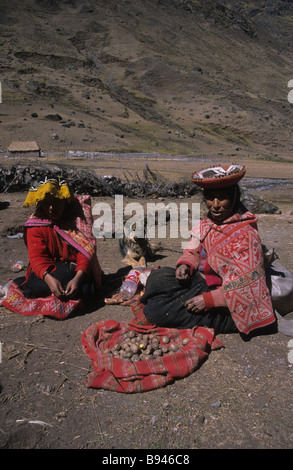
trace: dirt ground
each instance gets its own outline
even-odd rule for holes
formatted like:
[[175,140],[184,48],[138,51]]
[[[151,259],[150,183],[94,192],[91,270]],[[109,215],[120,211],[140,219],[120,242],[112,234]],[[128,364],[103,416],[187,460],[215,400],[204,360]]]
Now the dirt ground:
[[[238,334],[218,335],[225,347],[210,354],[207,361],[191,375],[164,388],[140,394],[123,394],[104,390],[88,389],[84,382],[91,369],[90,361],[83,351],[80,336],[92,324],[106,318],[128,322],[133,318],[130,307],[102,305],[99,309],[72,317],[62,322],[43,316],[20,316],[0,307],[1,374],[0,445],[1,449],[97,449],[117,451],[124,449],[174,450],[211,449],[287,449],[293,446],[292,434],[292,380],[293,366],[288,359],[288,343],[290,338],[281,333],[257,337],[245,342]],[[22,207],[25,193],[0,194],[0,242],[1,284],[20,275],[10,271],[11,263],[21,258],[27,265],[28,259],[23,239],[11,239],[6,236],[18,232],[31,211]],[[288,204],[280,215],[259,215],[259,228],[263,241],[276,249],[282,263],[293,270],[292,238],[287,237],[292,230],[293,216],[288,214]],[[118,248],[118,239],[97,240],[97,250],[102,267],[106,275],[108,292],[117,285],[112,280],[119,278],[126,272]],[[174,265],[181,250],[181,240],[167,239],[162,242],[164,249],[154,263],[160,265]],[[104,200],[113,205],[113,199]]]

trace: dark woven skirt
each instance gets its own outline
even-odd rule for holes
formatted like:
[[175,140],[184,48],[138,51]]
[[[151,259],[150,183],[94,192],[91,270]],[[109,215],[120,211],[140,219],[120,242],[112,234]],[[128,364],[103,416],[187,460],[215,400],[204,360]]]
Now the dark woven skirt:
[[[46,282],[41,279],[32,271],[26,281],[24,277],[17,278],[14,281],[23,292],[26,298],[37,298],[50,296],[51,292]],[[71,263],[63,262],[56,262],[56,269],[50,273],[52,276],[60,281],[64,289],[67,285],[70,280],[75,276],[75,265]],[[93,277],[92,279],[85,279],[83,283],[80,288],[79,298],[88,299],[95,295],[95,285]]]
[[219,308],[214,308],[208,311],[201,313],[194,313],[186,309],[184,303],[193,297],[201,294],[210,290],[204,278],[197,272],[187,281],[184,282],[177,280],[175,274],[176,270],[171,267],[163,267],[159,269],[151,271],[147,281],[145,291],[140,300],[144,305],[144,314],[148,321],[160,327],[179,328],[177,329],[188,328],[199,326],[213,328],[216,333],[230,333],[238,331],[228,309],[223,307]]

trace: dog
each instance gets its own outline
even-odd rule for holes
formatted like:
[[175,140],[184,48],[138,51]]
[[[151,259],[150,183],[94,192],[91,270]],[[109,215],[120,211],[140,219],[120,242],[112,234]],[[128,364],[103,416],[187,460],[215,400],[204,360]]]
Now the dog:
[[157,252],[161,250],[161,245],[150,242],[147,238],[140,238],[135,235],[135,232],[130,232],[128,235],[124,234],[124,236],[119,239],[119,244],[120,252],[123,258],[122,262],[133,267],[133,268],[140,267],[147,267],[147,260],[153,256]]

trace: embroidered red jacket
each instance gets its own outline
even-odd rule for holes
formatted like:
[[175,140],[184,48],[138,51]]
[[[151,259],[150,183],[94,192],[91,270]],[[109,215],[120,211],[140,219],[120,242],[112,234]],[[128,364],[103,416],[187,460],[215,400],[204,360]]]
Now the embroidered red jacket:
[[56,261],[64,261],[76,263],[76,271],[79,270],[89,274],[91,269],[89,259],[72,246],[71,246],[57,234],[53,227],[47,226],[42,227],[30,227],[26,232],[26,242],[28,250],[30,265],[27,274],[28,277],[32,269],[38,277],[42,278],[47,269],[49,272],[54,270]]
[[220,278],[222,285],[207,298],[211,303],[209,306],[225,304],[229,309],[239,331],[247,334],[253,330],[273,323],[275,319],[270,293],[266,283],[263,254],[260,238],[257,229],[257,219],[250,211],[243,214],[235,214],[220,225],[216,225],[207,217],[191,230],[191,237],[176,265],[187,264],[193,269],[198,269],[201,262],[200,250],[203,248],[206,254],[206,263],[214,274]]

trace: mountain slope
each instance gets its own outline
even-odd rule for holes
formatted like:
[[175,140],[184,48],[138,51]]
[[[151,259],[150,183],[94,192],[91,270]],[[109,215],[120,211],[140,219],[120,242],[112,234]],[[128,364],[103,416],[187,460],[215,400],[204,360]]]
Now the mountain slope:
[[123,0],[119,2],[96,0],[50,0],[2,0],[0,10],[1,34],[1,78],[3,94],[1,108],[1,147],[6,148],[12,140],[37,140],[43,149],[89,149],[101,151],[137,151],[195,155],[220,153],[227,154],[258,155],[268,158],[290,159],[292,106],[287,101],[288,81],[293,78],[291,41],[293,28],[291,18],[293,5],[290,1],[269,2],[251,2],[183,0]]

